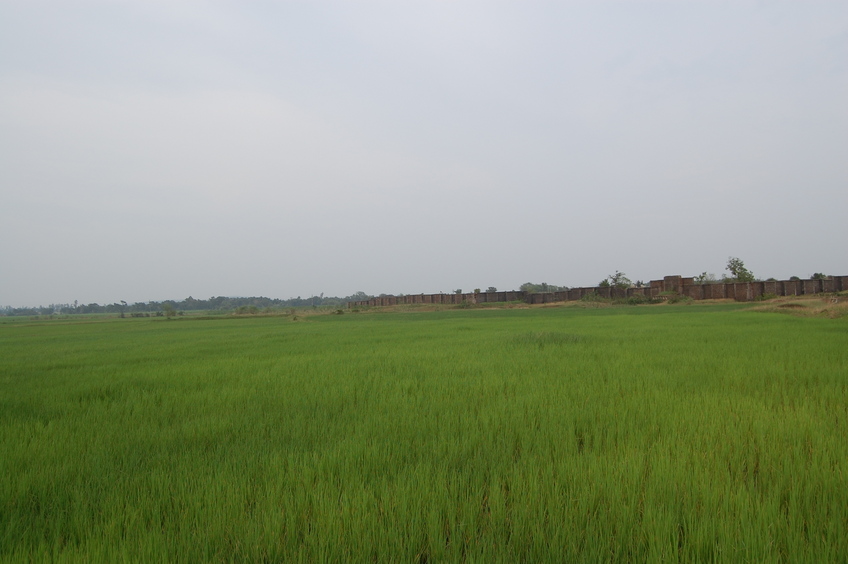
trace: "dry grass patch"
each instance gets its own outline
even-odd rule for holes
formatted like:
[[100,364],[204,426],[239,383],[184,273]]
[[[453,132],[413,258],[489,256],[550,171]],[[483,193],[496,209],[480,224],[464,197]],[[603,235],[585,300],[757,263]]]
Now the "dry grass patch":
[[833,319],[848,316],[848,295],[843,294],[833,294],[809,296],[798,296],[774,299],[763,305],[754,307],[752,311],[772,313],[782,313],[802,317],[825,317]]

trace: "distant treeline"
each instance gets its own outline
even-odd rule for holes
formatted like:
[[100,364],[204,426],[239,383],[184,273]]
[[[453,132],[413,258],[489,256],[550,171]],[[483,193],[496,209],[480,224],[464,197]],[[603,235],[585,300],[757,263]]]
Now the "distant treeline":
[[344,306],[349,301],[367,300],[374,297],[362,292],[357,293],[343,298],[337,297],[313,296],[306,298],[297,297],[284,300],[264,297],[212,297],[206,300],[189,297],[180,301],[171,300],[128,303],[123,302],[101,305],[96,303],[84,304],[52,304],[46,306],[13,308],[9,306],[0,307],[0,315],[19,316],[86,314],[113,314],[153,313],[165,311],[233,311],[241,309],[258,310],[290,308],[295,307]]

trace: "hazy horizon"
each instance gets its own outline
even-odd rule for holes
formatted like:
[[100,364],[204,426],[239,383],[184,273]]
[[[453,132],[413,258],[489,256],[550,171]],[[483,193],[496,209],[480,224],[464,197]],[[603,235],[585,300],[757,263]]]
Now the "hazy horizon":
[[848,2],[726,1],[460,2],[246,2],[242,3],[10,1],[0,6],[0,304],[17,307],[67,303],[143,302],[216,296],[290,297],[316,295],[449,293],[458,288],[516,289],[524,282],[590,287],[618,269],[634,281],[724,272],[728,256],[738,257],[759,278],[848,273],[843,243],[848,235]]

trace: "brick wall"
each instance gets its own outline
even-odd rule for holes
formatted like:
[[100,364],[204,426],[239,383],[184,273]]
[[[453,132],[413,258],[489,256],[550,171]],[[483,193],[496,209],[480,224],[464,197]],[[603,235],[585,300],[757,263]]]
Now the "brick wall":
[[784,296],[784,287],[783,282],[779,281],[767,281],[763,283],[763,292],[769,294],[773,294],[779,296]]
[[784,287],[784,296],[791,296],[798,295],[802,293],[800,281],[798,280],[789,280],[787,281],[783,281]]
[[704,299],[724,299],[727,297],[725,284],[707,284],[702,286],[704,291]]
[[822,280],[802,280],[802,290],[803,294],[811,294],[820,293],[822,290]]
[[697,285],[692,284],[688,285],[683,285],[683,294],[695,300],[700,300],[704,299],[705,291],[704,285]]
[[656,297],[662,292],[677,292],[697,300],[706,299],[734,299],[738,301],[747,301],[756,299],[765,293],[786,296],[844,291],[848,290],[848,276],[836,276],[826,280],[792,280],[745,283],[711,284],[699,285],[689,283],[694,279],[678,276],[667,276],[662,280],[652,280],[649,286],[624,290],[607,287],[591,287],[573,288],[567,291],[546,293],[530,294],[521,291],[455,294],[422,294],[402,296],[385,296],[368,300],[348,303],[348,307],[373,306],[387,306],[399,304],[437,303],[442,304],[459,304],[465,301],[469,303],[487,303],[524,300],[533,304],[540,304],[565,301],[575,301],[593,292],[604,298],[640,295]]
[[670,292],[681,293],[683,285],[682,281],[682,277],[678,275],[674,275],[670,276],[665,276],[663,280],[663,292]]

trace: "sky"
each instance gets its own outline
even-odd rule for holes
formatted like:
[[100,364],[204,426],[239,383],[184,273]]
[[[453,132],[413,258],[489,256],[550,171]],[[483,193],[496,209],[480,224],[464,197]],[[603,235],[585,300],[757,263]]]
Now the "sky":
[[848,1],[469,1],[463,0],[230,2],[1,0],[0,5],[0,305],[22,306],[260,295],[284,299],[297,296],[470,291],[475,288],[517,289],[524,282],[590,287],[618,270],[635,281],[707,272],[722,276],[729,256],[739,257],[758,278],[808,277],[815,272],[848,276]]

